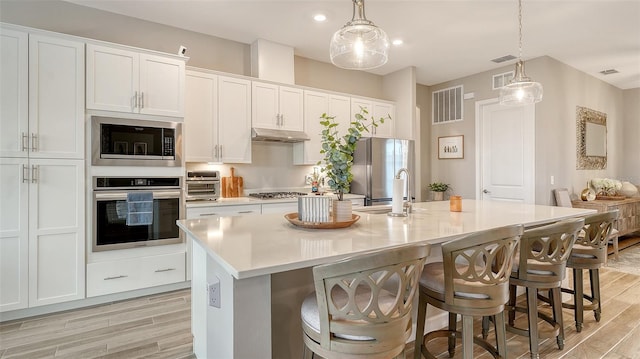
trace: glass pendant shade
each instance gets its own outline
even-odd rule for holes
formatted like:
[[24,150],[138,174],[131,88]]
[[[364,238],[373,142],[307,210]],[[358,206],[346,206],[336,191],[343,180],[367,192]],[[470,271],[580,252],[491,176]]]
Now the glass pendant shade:
[[516,105],[536,103],[541,101],[543,96],[543,88],[540,83],[532,81],[524,72],[524,62],[520,59],[516,64],[515,76],[509,83],[500,89],[500,103],[504,105]]
[[364,11],[364,0],[353,0],[353,18],[343,27],[334,34],[331,40],[330,47],[330,55],[331,61],[335,66],[346,69],[356,69],[361,70],[372,69],[383,65],[388,61],[389,40],[387,34],[381,29],[365,18]]

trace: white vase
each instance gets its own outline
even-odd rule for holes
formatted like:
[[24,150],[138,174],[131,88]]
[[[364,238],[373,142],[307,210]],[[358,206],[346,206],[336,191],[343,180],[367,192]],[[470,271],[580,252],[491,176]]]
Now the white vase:
[[433,195],[433,200],[436,201],[443,201],[444,199],[444,192],[435,192],[434,190]]
[[332,204],[333,222],[346,222],[352,220],[352,202],[349,200],[345,200],[341,201],[337,200],[332,200]]
[[631,197],[635,196],[638,192],[638,188],[636,186],[629,182],[626,181],[622,183],[622,187],[621,188],[618,192],[623,195],[627,197]]

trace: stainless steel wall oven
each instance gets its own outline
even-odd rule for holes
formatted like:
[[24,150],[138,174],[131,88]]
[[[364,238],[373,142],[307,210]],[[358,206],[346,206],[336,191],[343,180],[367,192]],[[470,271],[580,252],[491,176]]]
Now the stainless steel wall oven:
[[[92,251],[99,251],[121,249],[145,246],[171,244],[183,242],[183,238],[179,229],[176,224],[176,220],[184,218],[181,177],[148,177],[144,178],[120,177],[93,177],[93,217],[92,222],[93,240]],[[146,201],[138,202],[146,197]],[[140,212],[142,207],[144,212]]]
[[92,127],[91,131],[92,141],[92,165],[121,166],[182,166],[182,124],[178,122],[153,121],[115,118],[96,116],[92,116]]

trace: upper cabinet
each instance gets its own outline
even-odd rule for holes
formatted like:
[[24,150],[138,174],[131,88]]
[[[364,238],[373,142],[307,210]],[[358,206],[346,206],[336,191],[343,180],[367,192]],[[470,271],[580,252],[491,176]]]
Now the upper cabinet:
[[287,86],[283,86],[257,81],[252,81],[252,123],[253,127],[273,129],[278,129],[298,131],[303,131],[304,126],[303,93],[302,89]]
[[0,66],[2,89],[0,104],[1,111],[0,126],[0,157],[58,158],[84,159],[84,43],[60,38],[29,34],[23,32],[3,29],[1,34],[2,66]]
[[[363,133],[363,137],[374,137],[393,138],[395,135],[394,127],[395,115],[395,106],[391,103],[352,97],[351,100],[351,117],[354,118],[356,114],[360,113],[362,107],[368,111],[367,119],[373,117],[376,121],[382,118],[386,119],[384,123],[379,123],[378,127],[374,127],[370,132]],[[390,115],[391,120],[387,119]]]
[[87,44],[87,62],[86,105],[87,109],[177,117],[184,117],[185,64],[185,60],[96,45]]
[[218,108],[219,154],[221,162],[228,163],[251,163],[251,81],[243,79],[223,76],[218,76]]

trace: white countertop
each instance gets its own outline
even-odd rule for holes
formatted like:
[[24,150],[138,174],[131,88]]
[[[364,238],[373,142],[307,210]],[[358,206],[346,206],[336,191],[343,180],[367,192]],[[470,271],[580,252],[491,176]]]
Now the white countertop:
[[[256,204],[290,203],[297,202],[297,198],[266,199],[262,199],[255,197],[250,197],[236,197],[220,198],[214,201],[187,201],[185,205],[187,208],[204,207],[229,206],[237,205]],[[345,194],[344,199],[362,199],[366,196],[357,194]]]
[[463,200],[463,212],[449,212],[449,201],[414,203],[414,212],[408,217],[390,217],[385,214],[370,214],[353,212],[361,216],[358,222],[345,229],[304,229],[291,224],[280,214],[268,214],[257,216],[215,217],[177,221],[178,226],[205,248],[208,254],[236,279],[240,279],[304,268],[342,258],[353,254],[419,242],[440,243],[465,234],[512,224],[537,225],[595,212],[594,210],[549,206],[531,205],[492,201]]

